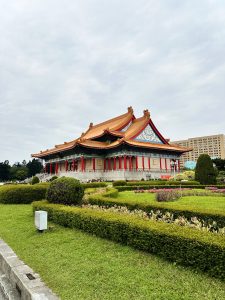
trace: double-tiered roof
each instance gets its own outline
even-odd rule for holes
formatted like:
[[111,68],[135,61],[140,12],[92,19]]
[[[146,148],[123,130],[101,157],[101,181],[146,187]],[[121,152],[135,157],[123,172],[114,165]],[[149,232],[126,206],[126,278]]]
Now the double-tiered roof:
[[[110,149],[115,148],[123,144],[141,148],[175,152],[181,154],[191,150],[189,149],[170,144],[160,133],[155,126],[151,118],[148,110],[144,110],[142,117],[138,118],[135,117],[132,107],[129,107],[127,113],[121,115],[96,125],[90,124],[88,130],[84,133],[82,133],[80,137],[69,142],[65,142],[62,144],[57,145],[53,148],[42,151],[36,154],[32,154],[33,157],[46,159],[45,158],[58,153],[62,153],[77,147],[78,146],[95,149]],[[117,138],[112,141],[102,141],[99,139],[105,135],[110,135]]]

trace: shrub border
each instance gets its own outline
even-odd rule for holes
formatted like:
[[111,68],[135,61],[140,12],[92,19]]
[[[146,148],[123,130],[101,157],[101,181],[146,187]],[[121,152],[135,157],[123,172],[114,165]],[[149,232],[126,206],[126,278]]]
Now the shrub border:
[[[161,188],[168,189],[179,188],[180,185],[159,185],[155,184],[157,185],[138,185],[130,186],[126,185],[122,186],[116,186],[119,192],[122,191],[127,191],[136,190],[143,189],[141,190],[156,189],[163,189]],[[205,189],[206,187],[210,187],[210,185],[181,185],[182,188],[202,189]],[[215,187],[219,189],[224,189],[225,187],[225,185],[212,185]]]
[[200,231],[171,224],[167,224],[162,222],[148,221],[140,219],[134,216],[98,211],[77,207],[68,207],[62,205],[50,204],[45,201],[33,202],[33,210],[44,210],[48,212],[49,220],[66,227],[77,228],[100,237],[104,238],[142,250],[155,254],[168,260],[206,272],[212,276],[225,279],[225,241],[223,237],[214,235],[210,233],[204,233],[204,236]]

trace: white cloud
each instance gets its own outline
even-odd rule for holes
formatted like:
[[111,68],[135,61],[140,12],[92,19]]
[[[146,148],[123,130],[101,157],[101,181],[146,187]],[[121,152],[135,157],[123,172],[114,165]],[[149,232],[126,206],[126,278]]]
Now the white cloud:
[[0,50],[0,117],[1,139],[0,161],[7,159],[13,162],[24,158],[28,159],[30,154],[76,137],[85,130],[91,121],[95,123],[124,112],[129,105],[133,105],[137,115],[142,114],[143,109],[149,108],[154,122],[166,137],[178,139],[199,135],[225,132],[225,120],[223,116],[225,87],[225,61],[224,57],[225,39],[224,19],[225,15],[225,3],[207,0],[194,1],[164,0],[117,1],[101,0],[68,1],[50,0],[41,1],[35,0],[10,1],[0,0],[3,13],[0,22],[1,45]]

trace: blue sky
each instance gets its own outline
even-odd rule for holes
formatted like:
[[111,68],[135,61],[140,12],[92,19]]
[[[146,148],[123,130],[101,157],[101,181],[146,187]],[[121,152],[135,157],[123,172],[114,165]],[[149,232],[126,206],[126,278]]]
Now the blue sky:
[[136,116],[141,116],[144,109],[149,108],[154,123],[165,137],[174,140],[203,135],[225,133],[224,103],[225,91],[225,2],[216,0],[181,1],[173,0],[119,0],[108,1],[92,0],[73,1],[45,0],[29,0],[11,1],[0,0],[1,7],[0,30],[1,41],[0,46],[0,132],[1,139],[0,161],[8,159],[12,162],[30,159],[30,154],[52,147],[56,144],[76,138],[82,132],[86,130],[90,122],[97,123],[126,112],[128,106],[133,106]]

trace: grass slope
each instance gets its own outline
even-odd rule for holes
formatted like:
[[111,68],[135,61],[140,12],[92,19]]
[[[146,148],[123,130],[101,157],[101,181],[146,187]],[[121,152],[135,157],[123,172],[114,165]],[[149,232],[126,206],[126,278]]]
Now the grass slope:
[[209,278],[202,274],[193,273],[193,271],[179,267],[164,261],[154,256],[137,251],[81,232],[76,230],[55,226],[53,230],[43,234],[39,234],[34,230],[31,206],[27,205],[0,205],[0,237],[4,239],[16,252],[19,256],[23,260],[42,276],[43,280],[63,299],[86,299],[114,299],[165,299],[169,300],[192,299],[225,299],[225,287],[224,282],[214,279]]

